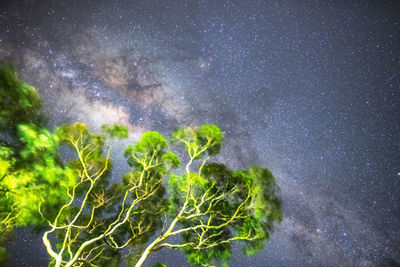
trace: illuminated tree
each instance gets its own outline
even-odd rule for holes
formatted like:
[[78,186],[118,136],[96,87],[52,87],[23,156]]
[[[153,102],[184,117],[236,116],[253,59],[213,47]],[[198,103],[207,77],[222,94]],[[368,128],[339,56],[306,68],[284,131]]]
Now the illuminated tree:
[[[230,257],[231,243],[235,241],[243,241],[245,254],[252,254],[262,249],[273,228],[273,222],[281,220],[280,201],[276,195],[277,188],[273,176],[268,170],[255,166],[247,170],[233,171],[221,164],[207,162],[211,156],[217,155],[222,145],[224,135],[216,125],[208,125],[182,128],[173,133],[171,141],[185,148],[188,158],[183,174],[169,174],[170,170],[179,166],[180,160],[175,154],[167,150],[168,146],[165,138],[157,132],[146,132],[139,141],[126,149],[125,154],[129,164],[133,169],[123,177],[122,181],[110,187],[107,182],[111,165],[108,148],[105,157],[103,154],[105,135],[97,135],[90,133],[84,124],[78,123],[72,125],[64,125],[56,130],[56,136],[62,142],[70,146],[78,158],[66,164],[66,169],[72,170],[77,178],[71,186],[66,186],[70,200],[60,208],[56,216],[50,219],[43,215],[51,227],[43,236],[43,241],[55,266],[101,266],[105,262],[118,265],[122,248],[131,248],[130,264],[140,267],[150,254],[164,248],[181,248],[187,255],[190,263],[198,265],[207,265],[219,260],[225,261]],[[56,233],[57,245],[53,247],[48,236],[52,233]],[[171,237],[180,235],[180,241],[170,242]],[[168,211],[169,218],[162,220],[162,216]],[[165,198],[165,184],[170,192]],[[196,171],[192,170],[193,166],[197,166]],[[104,126],[102,130],[111,130]],[[113,128],[121,130],[121,126]]]
[[[49,131],[38,126],[41,121],[39,110],[41,104],[39,96],[34,88],[19,79],[12,65],[0,65],[0,72],[0,245],[4,244],[10,237],[15,226],[22,226],[31,225],[38,229],[45,225],[37,211],[39,202],[43,199],[47,200],[44,206],[50,213],[57,204],[63,202],[63,191],[58,190],[68,181],[68,176],[59,164],[56,150],[57,141],[53,139]],[[0,263],[6,260],[5,249],[0,246]]]
[[[50,266],[118,266],[126,255],[128,266],[141,266],[151,254],[163,248],[182,249],[191,264],[209,266],[220,262],[227,264],[233,242],[241,242],[245,255],[253,254],[261,250],[269,238],[275,222],[282,220],[281,204],[275,179],[268,170],[254,165],[247,170],[232,170],[220,163],[211,162],[211,158],[219,153],[224,141],[224,135],[216,125],[205,125],[180,128],[173,132],[169,141],[158,132],[145,132],[139,141],[127,147],[124,154],[131,169],[119,179],[111,179],[112,163],[110,157],[111,144],[115,138],[125,138],[129,135],[126,127],[117,125],[103,125],[101,133],[91,133],[84,123],[66,124],[62,125],[52,132],[40,126],[39,101],[35,89],[19,81],[11,68],[7,67],[1,74],[0,109],[0,131],[4,139],[0,147],[0,239],[8,238],[15,226],[33,226],[43,233],[42,239],[50,258]],[[175,146],[183,148],[177,155],[169,149]],[[10,111],[6,111],[9,103],[17,105]],[[24,119],[22,115],[25,111],[29,115]],[[186,163],[181,166],[181,157]],[[13,116],[19,117],[14,122]]]
[[[190,263],[198,265],[208,265],[218,260],[225,262],[230,256],[232,241],[243,241],[245,254],[253,254],[261,250],[268,239],[270,233],[273,229],[273,223],[281,220],[281,202],[276,195],[277,191],[275,180],[269,170],[254,166],[247,170],[232,171],[222,164],[208,163],[209,158],[219,153],[224,139],[223,134],[216,125],[203,125],[199,127],[185,127],[174,132],[172,138],[173,142],[183,147],[189,159],[185,167],[185,173],[180,175],[173,174],[168,179],[169,201],[169,213],[171,220],[164,228],[161,234],[149,244],[141,254],[135,266],[140,266],[150,254],[163,248],[181,248],[186,254]],[[168,241],[171,237],[180,235],[179,241]],[[197,165],[196,170],[192,170],[193,165]]]
[[[121,183],[108,186],[108,179],[111,162],[109,158],[110,150],[103,157],[103,150],[105,135],[96,135],[89,132],[84,124],[77,123],[72,125],[63,125],[57,131],[57,135],[60,140],[71,147],[77,158],[66,166],[76,174],[76,180],[73,186],[66,188],[70,200],[60,208],[56,216],[50,220],[46,218],[51,228],[43,234],[43,241],[55,266],[69,266],[98,265],[103,262],[118,264],[118,251],[130,244],[144,244],[159,225],[159,219],[166,206],[163,197],[164,192],[162,184],[162,180],[167,174],[171,167],[177,166],[178,158],[171,152],[166,152],[167,142],[158,132],[149,132],[143,135],[141,140],[133,146],[128,147],[127,153],[135,159],[127,162],[134,167],[133,171],[125,175]],[[126,129],[115,125],[114,128],[102,127],[112,136],[127,137]],[[58,243],[56,247],[52,246],[48,236],[55,231]],[[117,209],[117,213],[109,214]]]

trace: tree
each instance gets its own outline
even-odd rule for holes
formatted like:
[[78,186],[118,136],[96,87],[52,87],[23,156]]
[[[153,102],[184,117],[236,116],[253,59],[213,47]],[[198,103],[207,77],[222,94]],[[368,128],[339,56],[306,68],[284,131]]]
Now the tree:
[[[98,265],[105,261],[109,264],[111,260],[115,265],[119,263],[116,251],[120,250],[130,244],[146,242],[150,232],[154,234],[157,224],[157,214],[161,214],[164,209],[162,179],[177,158],[173,153],[165,151],[166,141],[159,133],[149,132],[142,136],[141,141],[127,149],[137,159],[131,165],[135,166],[134,170],[126,175],[121,183],[107,187],[111,162],[109,158],[109,149],[106,156],[102,156],[105,135],[97,135],[90,133],[84,124],[77,123],[72,125],[64,125],[56,130],[58,138],[63,142],[71,147],[78,159],[70,161],[67,165],[76,175],[76,181],[72,186],[66,189],[70,200],[60,208],[56,216],[51,219],[45,218],[52,228],[43,234],[43,240],[48,252],[52,258],[55,266],[79,266],[83,264]],[[48,236],[55,231],[58,243],[55,249],[52,245]],[[118,213],[110,215],[109,212],[120,209]],[[112,128],[121,131],[121,127]],[[156,147],[149,147],[150,143]],[[112,131],[112,137],[116,131]],[[121,136],[126,137],[126,133]]]
[[[242,242],[244,254],[251,255],[261,250],[269,238],[275,223],[281,220],[281,201],[277,195],[278,189],[274,178],[268,170],[255,165],[246,170],[232,170],[220,163],[212,162],[211,158],[219,153],[224,141],[224,135],[216,125],[207,125],[183,127],[174,131],[168,141],[161,133],[151,131],[144,133],[139,141],[127,147],[124,155],[131,170],[120,179],[112,179],[111,145],[114,138],[125,138],[129,135],[126,127],[117,125],[102,125],[102,133],[92,133],[84,123],[64,124],[51,132],[32,121],[21,121],[14,126],[19,145],[18,149],[8,146],[0,147],[0,194],[4,195],[0,201],[0,222],[3,226],[0,231],[10,233],[14,226],[32,225],[43,232],[42,240],[50,257],[50,266],[118,266],[125,255],[129,266],[141,266],[151,254],[163,248],[180,249],[185,253],[190,264],[208,266],[222,261],[225,265],[230,257],[232,242]],[[176,147],[182,147],[183,151],[171,152]],[[65,152],[60,156],[60,147],[66,147]]]
[[[190,263],[197,265],[207,265],[216,260],[226,261],[230,256],[231,246],[232,241],[243,241],[245,244],[243,248],[246,254],[253,254],[261,250],[273,228],[273,223],[281,220],[281,202],[276,195],[277,191],[275,180],[269,170],[254,166],[247,170],[232,171],[222,164],[212,163],[207,163],[210,157],[218,154],[222,145],[224,138],[222,133],[216,125],[203,125],[199,127],[185,127],[173,132],[172,140],[183,147],[188,157],[188,161],[185,167],[185,173],[180,175],[171,175],[168,182],[169,197],[169,214],[172,220],[164,230],[154,241],[149,244],[135,265],[140,267],[149,254],[163,248],[182,248],[186,254]],[[180,241],[175,243],[167,241],[169,237],[181,235]],[[200,162],[195,172],[191,169],[196,161]]]
[[[57,207],[57,203],[63,203],[62,191],[59,190],[61,185],[69,182],[68,177],[59,164],[56,152],[57,142],[51,136],[47,130],[39,126],[42,120],[39,111],[41,105],[39,95],[33,87],[21,81],[18,77],[12,65],[0,65],[0,245],[4,244],[11,236],[15,226],[33,226],[37,229],[44,225],[37,208],[40,200],[45,198],[46,202],[45,207],[50,211]],[[4,262],[7,257],[4,248],[0,246],[0,262]]]

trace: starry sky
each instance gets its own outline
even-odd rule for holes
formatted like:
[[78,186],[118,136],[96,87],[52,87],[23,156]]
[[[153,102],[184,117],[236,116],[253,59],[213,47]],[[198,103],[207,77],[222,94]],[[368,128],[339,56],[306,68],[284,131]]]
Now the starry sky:
[[[43,111],[50,129],[64,122],[83,121],[96,131],[103,122],[129,125],[130,139],[115,145],[112,156],[118,163],[113,172],[116,182],[127,167],[121,154],[124,146],[135,141],[145,131],[156,130],[166,135],[177,126],[207,123],[216,123],[226,135],[226,144],[217,159],[232,168],[242,168],[254,163],[269,168],[277,178],[284,204],[284,220],[277,227],[267,247],[256,256],[243,257],[235,247],[230,264],[237,266],[400,266],[400,3],[396,1],[180,1],[129,1],[101,0],[73,1],[1,0],[0,5],[0,60],[16,62],[22,78],[37,88],[43,98]],[[15,238],[9,245],[12,256],[11,266],[46,266],[47,256],[40,238],[26,229],[17,229]],[[151,256],[147,266],[159,261],[171,266],[187,266],[184,256],[178,251],[163,250]]]

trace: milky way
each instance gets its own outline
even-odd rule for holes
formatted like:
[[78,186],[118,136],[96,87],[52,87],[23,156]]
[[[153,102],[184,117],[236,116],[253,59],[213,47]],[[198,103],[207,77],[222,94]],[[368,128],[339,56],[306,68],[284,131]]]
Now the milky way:
[[[128,125],[131,137],[126,143],[116,145],[113,158],[124,161],[119,153],[128,142],[133,142],[146,130],[156,130],[166,134],[179,125],[215,123],[225,131],[227,143],[218,159],[235,168],[256,164],[270,168],[278,180],[284,204],[284,220],[277,228],[265,250],[254,257],[244,257],[235,248],[231,262],[232,266],[304,266],[308,265],[329,266],[396,266],[400,261],[400,137],[399,132],[400,102],[400,5],[385,1],[342,1],[308,1],[196,1],[91,1],[24,1],[0,2],[0,59],[15,62],[23,78],[38,89],[44,102],[44,114],[51,129],[63,122],[83,121],[95,130],[103,123],[118,123]],[[47,256],[40,239],[27,230],[17,230],[16,238],[8,244],[12,255],[12,266],[46,266]],[[151,256],[148,264],[160,261],[170,266],[183,266],[185,257],[176,251],[161,251]],[[113,173],[115,178],[127,168],[122,162]]]

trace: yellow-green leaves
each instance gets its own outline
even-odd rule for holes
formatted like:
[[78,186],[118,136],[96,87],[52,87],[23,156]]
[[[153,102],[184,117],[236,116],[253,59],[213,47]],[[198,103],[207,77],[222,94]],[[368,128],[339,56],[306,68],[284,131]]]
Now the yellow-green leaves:
[[137,152],[144,153],[150,153],[156,149],[161,150],[161,149],[165,149],[167,146],[167,142],[165,138],[159,133],[154,131],[150,131],[143,134],[139,142],[135,144],[135,149]]
[[98,159],[102,157],[103,152],[103,148],[106,137],[103,135],[96,134],[89,132],[87,126],[83,123],[75,123],[73,124],[64,124],[57,128],[55,132],[58,139],[61,142],[71,147],[73,151],[80,150],[81,159],[97,161]]
[[[182,244],[186,244],[184,250],[191,264],[206,265],[216,260],[226,262],[231,250],[230,243],[240,241],[244,243],[243,249],[246,255],[250,255],[260,251],[268,240],[273,228],[273,222],[278,222],[282,219],[280,200],[277,195],[278,191],[274,178],[268,170],[254,165],[248,170],[231,170],[222,164],[208,163],[203,166],[202,170],[196,173],[187,173],[183,175],[171,175],[168,186],[170,197],[169,211],[171,216],[178,218],[182,235]],[[188,151],[189,156],[192,157]]]
[[152,169],[155,168],[159,169],[166,166],[163,164],[166,163],[173,168],[179,166],[179,159],[176,155],[171,152],[166,154],[167,142],[166,140],[159,132],[150,131],[143,134],[140,140],[136,143],[127,147],[124,154],[127,159],[128,164],[133,167],[137,167],[145,169],[150,168]]
[[57,136],[48,131],[47,129],[41,128],[33,124],[22,124],[18,126],[20,140],[23,142],[24,146],[20,153],[22,160],[19,164],[27,164],[24,168],[31,171],[38,182],[45,182],[51,185],[61,184],[67,186],[72,186],[71,174],[67,175],[68,171],[60,166],[58,162],[58,147],[59,145]]
[[14,164],[15,160],[16,159],[12,158],[13,152],[11,148],[0,146],[0,182],[4,176],[9,172],[11,168]]
[[3,160],[9,160],[14,153],[11,148],[3,146],[0,146],[0,159]]
[[26,145],[21,152],[21,156],[25,159],[34,158],[42,158],[47,161],[48,157],[54,158],[57,153],[58,144],[57,140],[54,135],[44,128],[41,128],[33,124],[19,124],[18,127],[18,131],[21,141]]
[[109,125],[105,124],[101,126],[102,132],[104,133],[112,138],[128,138],[128,128],[125,126],[115,124],[111,125]]
[[199,190],[204,190],[205,186],[210,182],[196,173],[188,173],[190,174],[176,175],[174,174],[170,176],[169,183],[169,189],[175,192],[180,196],[178,197],[184,198],[189,189],[189,185],[190,186],[192,191]]
[[202,125],[199,127],[184,127],[177,130],[173,132],[172,137],[172,142],[184,147],[189,156],[197,159],[202,157],[202,156],[206,151],[210,156],[218,154],[221,148],[224,141],[224,136],[222,132],[218,126],[214,125]]
[[[6,134],[9,137],[7,142],[11,141],[19,144],[17,137],[17,125],[27,123],[39,123],[40,119],[39,113],[41,102],[38,94],[34,88],[20,80],[17,75],[14,66],[10,64],[0,65],[0,136],[3,138]],[[0,245],[7,239],[13,228],[16,224],[16,218],[18,210],[15,206],[15,194],[9,190],[16,186],[10,181],[16,179],[14,167],[16,162],[16,157],[11,158],[12,150],[16,152],[14,156],[18,156],[18,146],[2,147],[1,145],[0,150]],[[5,250],[0,246],[0,266],[6,258]]]
[[281,205],[281,201],[277,194],[279,193],[279,189],[276,183],[276,181],[272,174],[268,169],[262,168],[258,166],[251,166],[248,172],[254,180],[254,185],[258,187],[258,193],[254,195],[256,196],[255,203],[255,213],[258,218],[270,221],[272,220],[281,221],[282,219]]
[[166,148],[167,144],[166,140],[160,133],[151,131],[152,132],[147,132],[143,134],[139,142],[138,142],[133,145],[128,146],[126,150],[125,151],[125,157],[134,156],[138,158],[143,158],[152,155],[154,151],[158,150],[159,151]]
[[215,125],[202,125],[197,129],[196,134],[196,136],[199,141],[201,147],[202,146],[203,147],[208,146],[207,151],[209,155],[214,155],[218,154],[221,148],[224,141],[224,136],[219,127]]
[[168,152],[164,154],[163,154],[162,158],[163,162],[169,166],[169,168],[177,168],[179,167],[181,162],[178,156],[172,152]]
[[56,133],[56,134],[60,140],[61,141],[65,142],[69,142],[73,141],[76,142],[78,141],[86,135],[88,134],[88,130],[86,125],[83,123],[76,122],[78,123],[70,124],[64,124],[57,128]]
[[19,79],[13,66],[9,64],[0,66],[0,130],[10,131],[14,131],[16,126],[21,123],[37,122],[39,118],[39,112],[41,104],[39,96],[34,87],[30,86]]

